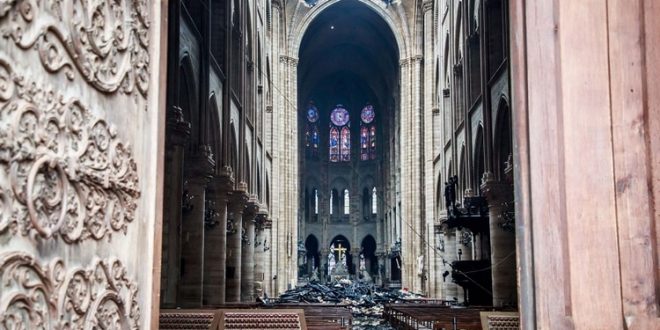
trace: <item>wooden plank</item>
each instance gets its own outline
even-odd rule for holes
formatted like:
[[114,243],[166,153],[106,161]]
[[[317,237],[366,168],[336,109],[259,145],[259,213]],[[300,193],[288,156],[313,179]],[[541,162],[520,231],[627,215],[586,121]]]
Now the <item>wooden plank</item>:
[[599,0],[559,1],[560,16],[559,33],[561,44],[561,93],[565,156],[565,193],[568,241],[570,254],[570,288],[574,322],[581,328],[597,329],[618,328],[622,327],[619,264],[617,242],[617,229],[613,179],[608,58],[607,17],[607,3]]
[[[651,163],[651,187],[652,201],[654,210],[652,226],[654,226],[653,235],[651,241],[655,256],[655,265],[656,293],[660,291],[660,242],[659,238],[660,234],[660,60],[660,43],[656,42],[660,39],[660,4],[658,1],[644,1],[644,12],[645,44],[645,62],[646,70],[645,74],[646,82],[646,111],[645,116],[647,123],[647,131],[649,135],[647,143],[649,153],[648,158]],[[656,305],[660,297],[656,296]],[[656,317],[658,317],[658,311],[656,311]]]
[[[514,128],[515,134],[523,134],[527,130],[528,136],[515,137],[517,142],[524,140],[529,143],[518,144],[518,152],[522,155],[528,151],[529,164],[521,160],[517,165],[523,170],[529,168],[529,191],[531,208],[531,219],[524,219],[523,223],[535,223],[531,229],[533,238],[533,260],[542,262],[534,262],[534,278],[536,325],[529,328],[546,329],[571,329],[570,278],[568,264],[568,252],[566,238],[566,224],[564,186],[563,132],[561,94],[559,87],[560,65],[559,50],[557,1],[524,1],[526,63],[527,81],[526,92],[528,109],[513,109],[516,126]],[[513,79],[514,92],[523,88]],[[527,118],[520,112],[526,110]],[[522,54],[512,52],[514,57]],[[528,293],[520,292],[521,297]]]
[[[648,127],[645,122],[647,115],[645,69],[645,44],[655,48],[658,40],[644,37],[643,5],[643,0],[609,0],[608,5],[608,18],[611,104],[616,198],[621,276],[621,292],[623,300],[623,317],[628,329],[659,329],[656,289],[658,285],[656,262],[657,248],[654,230],[653,197],[649,184],[652,180],[652,165],[649,161]],[[654,57],[653,62],[659,59]]]
[[509,5],[510,28],[509,32],[510,48],[512,116],[513,133],[514,181],[516,185],[514,192],[516,223],[516,263],[518,267],[518,295],[520,310],[520,322],[523,329],[536,329],[535,311],[534,272],[532,232],[533,224],[531,214],[532,210],[531,195],[529,143],[527,91],[527,54],[525,0],[510,0]]

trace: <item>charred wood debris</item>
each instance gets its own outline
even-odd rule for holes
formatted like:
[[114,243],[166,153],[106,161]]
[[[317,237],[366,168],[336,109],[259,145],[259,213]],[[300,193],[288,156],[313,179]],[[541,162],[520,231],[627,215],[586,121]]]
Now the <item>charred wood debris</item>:
[[[308,303],[312,304],[325,303],[333,305],[343,305],[350,309],[354,318],[353,329],[371,329],[370,325],[384,325],[385,322],[382,317],[385,304],[402,302],[408,299],[422,298],[422,295],[402,290],[386,290],[369,282],[361,281],[354,281],[343,279],[326,285],[313,281],[289,290],[285,292],[277,298],[264,298],[261,302],[265,305],[290,304],[303,304]],[[380,326],[376,329],[386,329]],[[364,327],[360,328],[360,322]]]

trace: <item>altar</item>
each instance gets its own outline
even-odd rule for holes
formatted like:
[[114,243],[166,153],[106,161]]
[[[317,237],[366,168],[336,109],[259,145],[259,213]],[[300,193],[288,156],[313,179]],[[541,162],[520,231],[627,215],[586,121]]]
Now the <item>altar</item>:
[[[340,242],[337,247],[331,245],[330,249],[330,253],[328,257],[328,275],[330,279],[330,282],[335,282],[339,281],[343,279],[350,280],[350,274],[348,270],[346,258],[347,258],[346,253],[347,249],[343,247]],[[337,252],[337,260],[335,255]]]

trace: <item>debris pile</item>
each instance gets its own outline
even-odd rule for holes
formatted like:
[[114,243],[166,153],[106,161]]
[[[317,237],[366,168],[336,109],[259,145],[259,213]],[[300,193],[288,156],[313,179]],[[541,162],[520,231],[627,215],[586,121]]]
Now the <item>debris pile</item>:
[[353,282],[349,280],[344,279],[327,285],[316,282],[311,282],[305,285],[289,290],[282,294],[279,298],[272,300],[273,303],[319,303],[342,304],[348,306],[353,314],[354,320],[354,329],[362,328],[368,329],[372,326],[378,326],[380,330],[384,324],[382,317],[384,304],[400,302],[405,299],[419,298],[423,296],[403,290],[385,290],[376,286],[372,283],[364,281]]

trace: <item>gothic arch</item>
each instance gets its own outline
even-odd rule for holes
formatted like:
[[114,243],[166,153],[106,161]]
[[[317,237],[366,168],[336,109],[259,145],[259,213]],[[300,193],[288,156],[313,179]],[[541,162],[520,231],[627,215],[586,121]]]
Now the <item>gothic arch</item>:
[[235,124],[232,122],[230,125],[230,136],[229,147],[228,160],[227,164],[231,167],[235,176],[238,172],[238,156],[239,152],[238,143],[237,137],[238,133],[236,130]]
[[458,183],[457,193],[456,194],[458,203],[462,203],[462,200],[464,196],[465,189],[467,189],[467,177],[469,174],[469,170],[467,167],[466,149],[464,144],[460,150],[458,173],[459,182]]
[[197,88],[196,79],[193,68],[192,61],[188,53],[184,53],[179,63],[179,80],[178,93],[179,97],[177,101],[178,106],[182,109],[183,113],[184,119],[191,124],[191,134],[189,147],[194,147],[198,145],[199,141],[199,116],[197,100]]
[[[289,38],[291,42],[291,54],[295,54],[299,57],[300,48],[303,38],[314,19],[326,9],[336,4],[336,2],[331,0],[321,0],[314,6],[309,8],[307,12],[303,14],[303,17],[299,17],[293,24]],[[395,21],[390,12],[389,13],[383,4],[368,0],[353,0],[369,8],[379,15],[389,27],[396,41],[398,53],[400,58],[405,60],[408,46],[405,41],[405,35],[407,31],[404,32]]]
[[222,125],[220,113],[215,93],[212,93],[208,101],[208,114],[209,118],[205,122],[205,141],[202,143],[209,145],[215,158],[217,165],[221,164],[222,157]]
[[485,156],[483,127],[480,123],[478,126],[474,145],[475,145],[472,158],[475,172],[474,171],[475,192],[479,192],[481,190],[479,188],[482,176],[485,171]]
[[505,98],[501,98],[497,108],[497,115],[495,125],[494,136],[493,143],[494,141],[493,150],[494,173],[499,181],[505,179],[504,171],[505,169],[505,163],[508,159],[509,155],[513,153],[511,123],[511,116],[508,103]]

